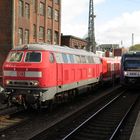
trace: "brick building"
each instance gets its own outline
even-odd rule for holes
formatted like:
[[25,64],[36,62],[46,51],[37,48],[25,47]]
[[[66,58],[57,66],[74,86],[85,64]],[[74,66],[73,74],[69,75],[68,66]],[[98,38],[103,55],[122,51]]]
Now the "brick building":
[[0,3],[0,46],[10,46],[15,47],[16,45],[29,43],[40,42],[46,42],[52,44],[60,44],[60,34],[61,14],[61,0],[1,0]]
[[119,44],[102,44],[98,46],[97,49],[98,50],[107,51],[111,51],[111,53],[114,49],[118,49],[119,48]]
[[0,70],[2,65],[3,61],[7,55],[7,52],[12,48],[17,46],[17,45],[30,43],[41,42],[46,42],[52,44],[59,44],[60,46],[60,42],[61,28],[60,30],[61,24],[61,0],[0,0],[0,59]]
[[63,46],[65,46],[63,45],[68,46],[72,48],[85,49],[87,45],[87,41],[84,39],[79,38],[74,36],[68,35],[61,35],[61,45]]

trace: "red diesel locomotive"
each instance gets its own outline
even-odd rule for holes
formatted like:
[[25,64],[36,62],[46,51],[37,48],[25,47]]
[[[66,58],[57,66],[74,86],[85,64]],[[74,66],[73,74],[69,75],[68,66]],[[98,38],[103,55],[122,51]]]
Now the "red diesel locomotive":
[[[100,80],[104,80],[104,78],[108,76],[112,76],[112,74],[117,74],[115,69],[116,67],[110,70],[108,66],[109,65],[105,58],[102,59],[93,53],[78,49],[74,49],[67,47],[63,47],[54,45],[40,44],[29,44],[21,47],[18,47],[11,50],[3,66],[3,85],[8,97],[8,102],[12,103],[16,103],[24,105],[35,105],[40,107],[42,105],[46,105],[61,98],[75,95],[82,88],[88,87],[92,87],[100,82]],[[117,67],[117,72],[119,71],[119,67]],[[110,72],[111,75],[108,74],[108,69]]]

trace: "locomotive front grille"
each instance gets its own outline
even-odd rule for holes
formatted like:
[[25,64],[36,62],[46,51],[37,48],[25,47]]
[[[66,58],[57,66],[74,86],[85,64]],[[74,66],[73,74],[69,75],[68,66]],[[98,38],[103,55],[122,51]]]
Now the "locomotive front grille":
[[9,80],[6,82],[7,86],[22,86],[23,87],[25,86],[28,87],[26,86],[31,87],[36,87],[38,85],[38,81],[17,81],[13,80]]
[[28,87],[29,83],[30,82],[14,82],[13,85],[21,85],[26,86],[27,85]]

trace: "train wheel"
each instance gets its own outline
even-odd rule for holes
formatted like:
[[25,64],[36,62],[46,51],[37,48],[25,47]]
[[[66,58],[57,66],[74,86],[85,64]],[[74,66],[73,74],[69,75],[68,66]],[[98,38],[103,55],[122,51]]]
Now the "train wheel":
[[37,109],[40,110],[42,106],[41,107],[41,102],[38,98],[36,105],[37,103]]
[[68,97],[68,92],[66,92],[68,91],[64,92],[63,97],[64,103],[68,101],[69,95]]
[[50,113],[52,111],[54,106],[53,101],[54,100],[50,100],[49,99],[47,108]]
[[69,91],[68,94],[70,102],[71,101],[73,101],[74,97],[73,91]]
[[7,107],[11,107],[12,105],[12,98],[10,94],[7,99]]
[[27,108],[28,108],[24,98],[22,98],[22,105],[25,110],[27,110]]

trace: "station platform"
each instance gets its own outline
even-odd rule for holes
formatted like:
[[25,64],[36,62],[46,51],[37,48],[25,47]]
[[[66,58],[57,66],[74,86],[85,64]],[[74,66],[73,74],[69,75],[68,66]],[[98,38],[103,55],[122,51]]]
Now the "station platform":
[[139,112],[136,122],[131,135],[130,140],[140,140],[140,112]]

